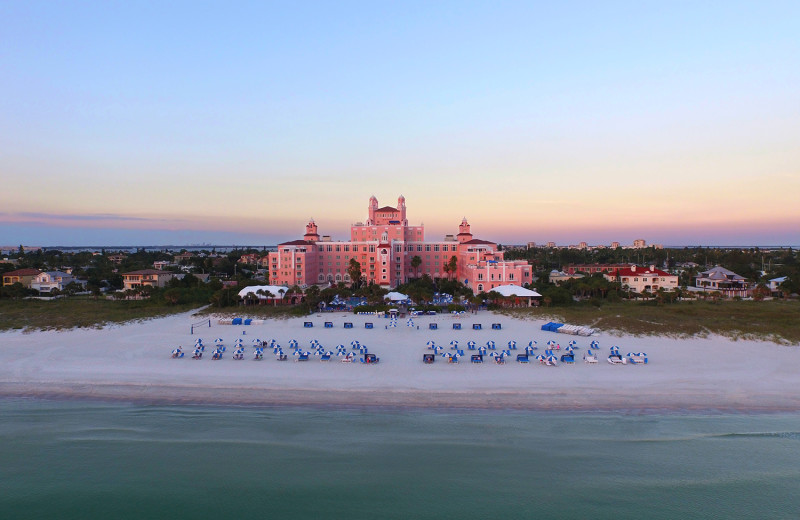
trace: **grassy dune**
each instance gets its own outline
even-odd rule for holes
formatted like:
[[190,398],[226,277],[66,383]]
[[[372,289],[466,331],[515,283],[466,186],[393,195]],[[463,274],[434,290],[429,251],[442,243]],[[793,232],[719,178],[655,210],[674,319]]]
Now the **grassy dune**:
[[659,306],[651,302],[624,302],[604,305],[598,308],[588,304],[575,305],[571,307],[516,309],[501,312],[518,317],[547,318],[572,324],[589,326],[599,330],[638,335],[660,335],[676,337],[702,336],[715,334],[733,339],[759,339],[786,344],[800,344],[800,302],[775,300],[762,302],[744,301],[724,301],[715,303],[700,301],[683,302]]
[[36,300],[0,300],[0,331],[17,329],[32,330],[68,329],[79,327],[100,327],[106,324],[127,322],[179,313],[197,308],[197,304],[179,305],[156,305],[146,300],[136,301],[118,301],[69,298],[48,301]]

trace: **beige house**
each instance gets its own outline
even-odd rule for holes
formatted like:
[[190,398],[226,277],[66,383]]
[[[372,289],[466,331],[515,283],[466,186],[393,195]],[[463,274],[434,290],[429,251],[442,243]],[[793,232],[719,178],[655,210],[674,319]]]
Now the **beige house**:
[[15,283],[20,283],[27,288],[31,288],[31,283],[35,280],[38,275],[42,273],[40,270],[32,268],[27,268],[3,273],[3,286],[13,285]]
[[613,273],[604,273],[603,276],[610,281],[618,281],[624,290],[629,290],[637,293],[648,292],[653,293],[661,289],[668,291],[675,291],[679,286],[679,277],[654,267],[656,266],[642,267],[633,265],[628,268],[620,269]]
[[122,274],[124,289],[127,290],[138,288],[143,286],[160,287],[164,287],[168,281],[174,277],[173,273],[152,269],[146,269]]

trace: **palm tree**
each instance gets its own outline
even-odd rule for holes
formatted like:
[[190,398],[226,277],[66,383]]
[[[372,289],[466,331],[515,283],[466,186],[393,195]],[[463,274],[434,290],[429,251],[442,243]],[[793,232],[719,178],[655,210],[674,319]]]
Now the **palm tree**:
[[457,257],[454,255],[452,255],[446,266],[449,270],[450,273],[452,273],[453,277],[457,276],[458,261]]
[[415,275],[418,279],[419,276],[418,269],[422,262],[422,258],[417,255],[415,255],[411,260],[410,264],[415,273]]

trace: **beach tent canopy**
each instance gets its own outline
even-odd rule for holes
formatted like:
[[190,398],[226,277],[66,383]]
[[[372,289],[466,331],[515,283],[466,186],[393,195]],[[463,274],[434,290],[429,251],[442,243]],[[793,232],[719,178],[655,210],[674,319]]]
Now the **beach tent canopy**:
[[387,299],[391,301],[402,301],[407,300],[409,299],[408,295],[403,294],[398,292],[390,292],[384,296],[384,299]]
[[273,296],[270,298],[280,298],[288,292],[289,288],[286,286],[264,285],[257,286],[249,286],[240,290],[238,294],[240,298],[244,298],[251,292],[261,299],[266,299],[265,295],[256,293],[260,290],[271,293]]
[[504,297],[514,296],[521,297],[541,297],[542,295],[535,291],[523,288],[523,287],[511,284],[496,287],[491,290],[500,294]]

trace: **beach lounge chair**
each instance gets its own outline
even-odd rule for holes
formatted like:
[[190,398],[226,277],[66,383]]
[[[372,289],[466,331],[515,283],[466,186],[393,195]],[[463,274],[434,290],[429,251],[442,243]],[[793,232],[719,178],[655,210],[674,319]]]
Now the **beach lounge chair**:
[[461,323],[453,323],[452,326],[453,329],[456,330],[461,330]]
[[482,325],[478,323],[476,323],[472,325],[473,330],[480,330],[482,329]]
[[627,361],[624,357],[619,354],[614,354],[612,353],[608,358],[608,362],[611,364],[627,364]]
[[495,330],[500,330],[501,328],[501,324],[499,323],[493,323],[491,326],[492,329]]
[[516,359],[517,363],[529,363],[529,358],[527,354],[517,354]]
[[429,323],[429,328],[430,330],[434,330],[438,329],[438,324],[436,323]]
[[347,329],[352,329],[353,327],[353,323],[351,322],[345,322],[344,324],[344,328]]
[[367,353],[368,354],[364,354],[363,358],[361,360],[362,363],[367,364],[376,364],[379,362],[379,358],[377,358],[375,354],[371,354]]
[[477,363],[475,364],[483,363],[483,356],[480,354],[475,354],[471,355],[471,363]]
[[365,325],[365,329],[373,329],[373,323],[371,322],[366,322]]
[[276,359],[279,361],[287,361],[288,359],[288,355],[283,353],[279,353],[278,355],[277,353]]
[[586,352],[584,355],[583,360],[584,358],[585,363],[590,363],[594,364],[598,362],[598,359],[596,355],[595,355],[591,352]]
[[324,328],[333,328],[333,322],[324,322]]
[[423,357],[423,363],[426,364],[430,364],[434,363],[435,359],[435,355],[433,354],[424,354]]
[[307,321],[305,322],[304,323],[304,328],[312,328],[313,326],[313,322],[309,322]]
[[574,362],[574,354],[570,353],[569,354],[565,354],[561,355],[560,360],[564,363],[573,364]]

